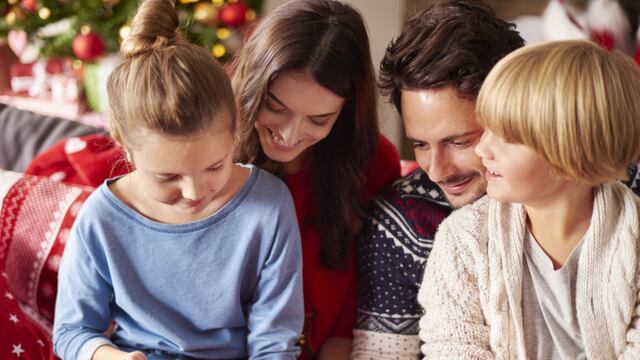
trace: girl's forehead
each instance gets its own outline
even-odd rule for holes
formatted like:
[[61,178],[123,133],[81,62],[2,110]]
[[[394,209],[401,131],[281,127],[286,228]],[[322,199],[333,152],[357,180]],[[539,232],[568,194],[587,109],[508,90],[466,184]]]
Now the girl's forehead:
[[148,132],[138,140],[138,146],[131,151],[136,166],[150,171],[164,173],[180,173],[205,169],[215,163],[227,158],[233,151],[235,140],[231,129],[217,131],[205,131],[190,137],[181,137],[171,136],[157,132]]

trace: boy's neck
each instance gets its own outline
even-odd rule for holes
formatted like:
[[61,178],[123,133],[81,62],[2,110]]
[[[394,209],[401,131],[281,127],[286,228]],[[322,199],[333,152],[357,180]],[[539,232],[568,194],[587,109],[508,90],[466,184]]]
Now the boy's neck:
[[591,222],[593,206],[593,187],[576,185],[563,192],[553,199],[545,203],[537,203],[531,206],[525,204],[528,220],[528,226],[535,239],[553,262],[555,270],[562,267],[573,250],[583,237]]

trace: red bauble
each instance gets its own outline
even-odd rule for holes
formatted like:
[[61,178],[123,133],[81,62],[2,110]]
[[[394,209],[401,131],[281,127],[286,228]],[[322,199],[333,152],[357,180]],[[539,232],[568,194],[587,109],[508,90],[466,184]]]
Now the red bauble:
[[29,12],[33,13],[36,9],[36,0],[22,0],[22,4],[23,8]]
[[98,35],[92,32],[89,32],[85,34],[80,34],[74,38],[72,44],[72,48],[74,53],[78,59],[85,61],[92,61],[104,54],[105,48],[104,42],[102,38]]
[[239,1],[235,3],[229,3],[220,9],[218,15],[220,22],[230,27],[237,27],[241,26],[246,23],[246,14],[250,9],[248,5]]

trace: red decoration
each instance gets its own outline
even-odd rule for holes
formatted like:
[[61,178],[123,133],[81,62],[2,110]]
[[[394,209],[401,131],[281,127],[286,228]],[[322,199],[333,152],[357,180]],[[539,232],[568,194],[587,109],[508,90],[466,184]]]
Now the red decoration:
[[593,41],[602,47],[610,51],[614,49],[615,45],[615,38],[614,34],[609,31],[604,30],[600,31],[593,31],[591,34],[591,40]]
[[104,41],[100,36],[93,32],[87,32],[89,33],[79,35],[75,37],[72,43],[72,49],[77,58],[84,61],[92,61],[104,54],[105,50],[105,46]]
[[22,0],[22,5],[24,9],[31,13],[35,12],[36,8],[36,0]]
[[247,22],[246,16],[250,8],[247,4],[240,2],[234,3],[228,3],[223,7],[219,10],[218,17],[220,22],[230,27],[239,27],[243,25]]

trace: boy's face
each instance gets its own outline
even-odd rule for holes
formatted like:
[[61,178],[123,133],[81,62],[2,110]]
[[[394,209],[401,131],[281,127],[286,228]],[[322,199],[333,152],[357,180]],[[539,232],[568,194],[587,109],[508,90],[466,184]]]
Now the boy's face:
[[416,160],[431,180],[441,188],[452,207],[457,208],[472,202],[483,196],[486,191],[485,169],[480,159],[474,152],[474,148],[484,131],[475,120],[475,102],[458,97],[454,90],[449,88],[434,90],[403,90],[401,97],[402,114],[406,136],[413,142]]
[[558,195],[568,189],[574,183],[560,176],[554,176],[551,171],[551,166],[541,155],[531,148],[525,145],[507,142],[487,129],[476,147],[476,154],[481,157],[483,163],[486,168],[487,190],[488,195],[501,202],[515,202],[530,206],[543,205],[556,200]]

